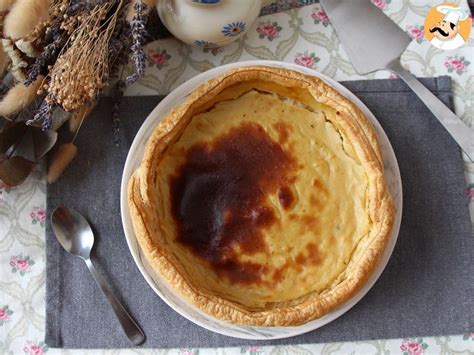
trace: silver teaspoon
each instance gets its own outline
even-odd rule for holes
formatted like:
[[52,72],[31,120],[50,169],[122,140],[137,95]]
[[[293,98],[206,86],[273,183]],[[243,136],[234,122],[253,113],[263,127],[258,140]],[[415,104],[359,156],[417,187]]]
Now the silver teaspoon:
[[94,234],[88,222],[81,214],[74,210],[62,206],[55,209],[52,214],[51,219],[52,227],[58,241],[66,251],[83,259],[96,282],[112,307],[124,331],[131,343],[135,346],[142,344],[145,340],[145,336],[143,332],[118,300],[114,295],[104,279],[96,270],[91,262],[90,255],[94,242]]

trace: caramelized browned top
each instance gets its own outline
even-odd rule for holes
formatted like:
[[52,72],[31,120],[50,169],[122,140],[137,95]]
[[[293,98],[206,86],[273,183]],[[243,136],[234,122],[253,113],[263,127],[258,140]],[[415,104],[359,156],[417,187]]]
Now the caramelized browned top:
[[177,226],[177,241],[188,247],[196,254],[209,261],[218,274],[238,283],[255,283],[261,280],[261,275],[269,271],[268,266],[240,260],[239,255],[252,255],[259,252],[265,252],[266,248],[263,231],[278,221],[273,210],[268,201],[268,194],[276,194],[283,208],[288,209],[295,199],[289,186],[292,180],[291,174],[297,165],[293,157],[271,138],[260,125],[253,123],[245,123],[216,138],[212,142],[193,145],[186,153],[185,161],[170,178],[172,213]]
[[[266,85],[262,94],[259,82],[224,89],[215,99],[208,98],[188,112],[176,128],[163,126],[163,141],[155,141],[156,152],[161,152],[153,178],[150,173],[136,192],[137,202],[141,202],[139,193],[147,192],[148,204],[142,204],[152,242],[145,245],[154,260],[161,265],[163,275],[168,277],[189,296],[188,284],[202,296],[208,294],[239,305],[250,311],[266,310],[283,302],[293,302],[314,292],[320,294],[339,282],[361,240],[367,236],[371,229],[368,207],[368,176],[365,167],[360,164],[350,139],[336,121],[336,111],[322,104],[307,102],[305,94],[294,99],[289,94],[294,88],[273,91],[273,86]],[[136,173],[139,178],[149,168],[146,164]],[[177,277],[173,271],[169,264],[176,265]],[[209,297],[198,297],[199,302]],[[181,276],[188,282],[182,283]]]

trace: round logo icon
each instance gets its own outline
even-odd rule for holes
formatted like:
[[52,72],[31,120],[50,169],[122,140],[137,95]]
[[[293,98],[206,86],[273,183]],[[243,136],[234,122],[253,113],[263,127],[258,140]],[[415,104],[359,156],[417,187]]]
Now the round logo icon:
[[433,7],[426,16],[424,26],[425,36],[434,47],[444,50],[450,50],[458,48],[465,44],[469,37],[471,29],[471,19],[468,11],[455,4],[446,2],[447,3],[441,3]]

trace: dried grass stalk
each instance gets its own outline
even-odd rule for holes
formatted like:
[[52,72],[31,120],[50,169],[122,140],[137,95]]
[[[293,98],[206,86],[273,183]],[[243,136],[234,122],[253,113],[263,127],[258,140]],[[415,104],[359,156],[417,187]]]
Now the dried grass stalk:
[[131,0],[127,11],[126,20],[130,23],[135,15],[135,11],[134,6],[136,3],[141,2],[146,5],[146,7],[144,11],[144,15],[148,14],[150,11],[155,5],[156,1],[154,0]]
[[48,19],[49,15],[49,0],[17,0],[13,5],[10,11],[4,21],[4,35],[14,40],[27,37],[35,28],[37,26]]
[[0,12],[8,11],[13,5],[14,4],[16,0],[0,0]]
[[112,2],[95,7],[84,20],[80,27],[73,32],[68,43],[62,50],[49,74],[50,81],[47,99],[52,103],[60,105],[67,111],[75,110],[95,99],[99,91],[107,85],[108,77],[108,43],[115,27],[118,12],[121,4],[117,8],[117,12],[106,20],[106,15],[111,10]]
[[77,147],[72,142],[70,143],[64,144],[59,147],[54,154],[50,165],[47,174],[47,179],[48,183],[52,183],[56,181],[61,175],[65,169],[75,157],[77,154]]
[[83,122],[93,110],[96,105],[95,101],[94,103],[88,104],[85,105],[74,111],[71,116],[69,120],[69,129],[71,133],[75,133],[81,125]]
[[35,99],[38,90],[44,78],[41,74],[33,84],[29,86],[25,86],[23,83],[19,83],[12,87],[5,96],[0,102],[0,116],[6,116],[11,115],[20,111],[28,106]]

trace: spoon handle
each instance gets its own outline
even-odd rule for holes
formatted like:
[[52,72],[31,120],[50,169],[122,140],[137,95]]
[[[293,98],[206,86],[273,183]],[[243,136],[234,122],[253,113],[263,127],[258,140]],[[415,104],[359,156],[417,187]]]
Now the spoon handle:
[[114,295],[104,279],[97,271],[93,265],[90,259],[85,259],[86,264],[93,277],[103,293],[112,307],[125,333],[129,339],[131,343],[135,346],[142,344],[145,340],[145,336],[143,332],[133,319]]

